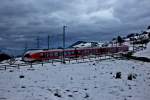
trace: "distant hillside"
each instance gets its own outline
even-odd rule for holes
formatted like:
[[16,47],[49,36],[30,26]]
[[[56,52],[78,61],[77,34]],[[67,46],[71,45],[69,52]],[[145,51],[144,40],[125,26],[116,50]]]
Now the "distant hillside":
[[82,43],[88,43],[84,41],[78,41],[76,42],[70,46],[69,47],[69,48],[73,48],[73,47]]
[[0,53],[0,61],[11,59],[11,55],[10,57],[9,55],[4,53]]

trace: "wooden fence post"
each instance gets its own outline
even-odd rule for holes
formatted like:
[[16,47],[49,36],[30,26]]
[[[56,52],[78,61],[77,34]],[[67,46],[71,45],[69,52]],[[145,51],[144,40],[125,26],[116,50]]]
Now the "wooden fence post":
[[31,61],[30,66],[32,69],[32,63]]
[[17,66],[19,70],[20,68],[18,63],[18,66]]
[[43,60],[42,62],[42,67],[43,65]]
[[5,69],[6,71],[7,67],[5,64]]

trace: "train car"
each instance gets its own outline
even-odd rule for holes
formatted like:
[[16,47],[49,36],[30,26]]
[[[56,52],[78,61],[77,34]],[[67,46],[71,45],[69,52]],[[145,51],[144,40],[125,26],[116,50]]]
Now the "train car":
[[111,54],[120,52],[124,52],[128,51],[129,47],[128,49],[128,46],[122,45],[124,46],[110,47],[103,47],[97,48],[99,47],[95,48],[79,48],[65,49],[64,51],[61,49],[44,50],[32,50],[28,51],[23,55],[22,59],[25,61],[31,62],[36,61],[44,61],[54,59],[62,59],[63,55],[66,58],[76,58],[92,55],[100,55]]

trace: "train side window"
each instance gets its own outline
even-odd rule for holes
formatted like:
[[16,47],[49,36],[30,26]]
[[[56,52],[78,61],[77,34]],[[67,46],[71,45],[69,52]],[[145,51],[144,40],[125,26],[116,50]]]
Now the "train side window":
[[72,51],[69,51],[69,55],[72,55]]
[[67,51],[65,51],[64,53],[65,57],[67,55]]
[[56,52],[54,52],[54,56],[58,56],[58,53]]
[[52,55],[51,51],[50,53],[49,51],[49,57],[53,56]]
[[23,57],[32,57],[28,54],[27,54]]
[[71,52],[70,50],[69,55],[72,55],[72,51]]
[[59,56],[62,56],[62,52],[59,52]]
[[67,54],[66,50],[64,53],[65,57]]
[[85,50],[85,53],[88,54],[88,50]]
[[72,56],[74,53],[72,50],[71,52]]
[[79,49],[78,52],[79,55],[81,53]]
[[51,56],[53,57],[54,56],[54,52],[51,52]]
[[60,52],[58,52],[58,56],[60,56]]
[[40,53],[40,57],[43,57],[45,55],[42,53]]
[[67,51],[67,55],[70,55],[70,51]]
[[50,51],[48,54],[48,57],[51,57],[52,55],[52,53]]

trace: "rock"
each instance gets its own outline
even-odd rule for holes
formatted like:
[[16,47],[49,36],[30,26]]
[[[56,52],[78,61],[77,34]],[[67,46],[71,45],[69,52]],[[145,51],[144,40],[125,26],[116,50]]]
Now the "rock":
[[9,70],[9,72],[13,72],[13,70]]
[[61,97],[61,95],[57,93],[54,93],[54,96]]
[[128,80],[136,79],[137,75],[138,74],[129,74],[128,76]]
[[86,93],[85,97],[83,98],[89,98],[89,94]]
[[21,86],[21,88],[27,88],[25,86]]
[[24,78],[24,75],[21,75],[18,77],[23,78]]
[[121,79],[121,72],[117,72],[116,75],[115,79],[116,78],[117,79]]
[[68,95],[68,97],[73,97],[73,95]]

